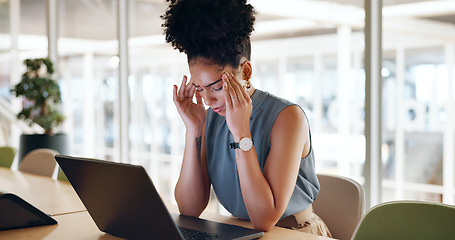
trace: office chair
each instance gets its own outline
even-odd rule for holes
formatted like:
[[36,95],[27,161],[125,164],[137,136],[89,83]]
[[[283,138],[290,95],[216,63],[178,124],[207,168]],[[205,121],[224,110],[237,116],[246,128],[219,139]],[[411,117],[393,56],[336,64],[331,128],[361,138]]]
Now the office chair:
[[40,149],[36,149],[26,154],[22,160],[19,166],[19,171],[31,173],[44,176],[52,177],[56,166],[56,162],[54,156],[60,154],[53,149],[41,148]]
[[16,150],[14,147],[6,146],[2,146],[4,147],[0,147],[0,167],[2,167],[11,168],[14,158],[16,154]]
[[455,206],[429,202],[405,201],[397,201],[380,204],[374,207],[366,214],[361,222],[358,226],[352,240],[386,240],[390,239],[411,240],[450,240],[455,238]]
[[319,174],[317,175],[320,185],[320,192],[313,204],[314,211],[326,224],[334,238],[342,240],[349,240],[353,234],[357,225],[360,221],[364,212],[364,190],[362,186],[354,180],[344,177],[332,175]]

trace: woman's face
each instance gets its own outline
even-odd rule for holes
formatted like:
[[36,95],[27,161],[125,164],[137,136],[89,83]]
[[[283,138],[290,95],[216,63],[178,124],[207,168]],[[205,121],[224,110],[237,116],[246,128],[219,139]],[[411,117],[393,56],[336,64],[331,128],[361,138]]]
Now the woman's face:
[[217,113],[222,116],[226,116],[226,111],[224,95],[223,88],[223,84],[222,75],[226,72],[233,73],[237,75],[237,79],[239,79],[240,71],[235,69],[230,66],[226,66],[223,68],[216,64],[212,64],[200,59],[198,59],[193,61],[189,63],[189,68],[191,76],[191,81],[203,99],[205,104],[213,109],[213,111]]

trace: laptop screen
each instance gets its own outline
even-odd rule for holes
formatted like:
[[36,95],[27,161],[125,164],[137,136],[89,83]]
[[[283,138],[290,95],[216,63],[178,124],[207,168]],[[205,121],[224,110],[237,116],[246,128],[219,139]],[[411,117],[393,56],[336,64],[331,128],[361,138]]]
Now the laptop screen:
[[183,239],[175,221],[177,221],[181,227],[194,229],[216,235],[218,239],[254,239],[263,236],[263,232],[238,226],[214,222],[192,217],[188,217],[170,214],[147,173],[142,166],[91,159],[57,155],[55,158],[98,227],[102,231],[120,237],[131,239]]

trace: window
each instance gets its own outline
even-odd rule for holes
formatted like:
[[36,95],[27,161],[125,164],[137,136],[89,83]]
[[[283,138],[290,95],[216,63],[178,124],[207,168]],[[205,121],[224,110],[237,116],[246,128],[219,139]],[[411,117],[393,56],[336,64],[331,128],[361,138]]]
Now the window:
[[[128,78],[119,80],[128,81],[127,114],[128,141],[121,143],[119,136],[120,127],[119,99],[118,6],[118,0],[86,1],[61,0],[58,5],[59,25],[59,64],[58,73],[63,92],[65,114],[68,118],[64,129],[72,136],[72,154],[144,165],[163,196],[172,199],[173,187],[178,176],[183,150],[185,128],[172,102],[172,85],[179,85],[183,75],[189,75],[185,56],[163,42],[160,16],[166,7],[159,1],[129,0]],[[364,181],[363,168],[365,160],[365,119],[364,22],[365,11],[362,0],[300,1],[286,0],[280,3],[270,0],[250,0],[258,11],[257,22],[252,38],[253,86],[297,103],[304,109],[310,122],[318,172],[332,173],[350,177],[360,182]],[[447,122],[454,122],[453,99],[454,23],[452,5],[433,1],[402,0],[398,1],[383,1],[383,88],[376,90],[382,92],[382,136],[383,190],[382,201],[397,199],[414,199],[440,201],[453,204],[455,180],[453,126]],[[13,63],[28,57],[46,56],[46,5],[44,0],[21,0],[20,5],[21,30],[7,28],[18,12],[11,12],[8,1],[0,3],[0,94],[8,99],[7,83],[21,72]],[[120,159],[118,149],[121,144],[127,144],[129,151],[129,159]],[[10,33],[18,32],[19,46],[10,40]]]

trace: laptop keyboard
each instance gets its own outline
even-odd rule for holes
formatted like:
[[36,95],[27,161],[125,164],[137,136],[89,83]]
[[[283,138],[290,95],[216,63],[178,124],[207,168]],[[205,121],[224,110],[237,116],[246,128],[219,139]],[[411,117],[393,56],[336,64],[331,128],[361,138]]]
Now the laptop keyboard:
[[180,232],[185,240],[205,240],[216,239],[221,237],[220,235],[212,234],[213,233],[202,232],[195,230],[179,227]]

